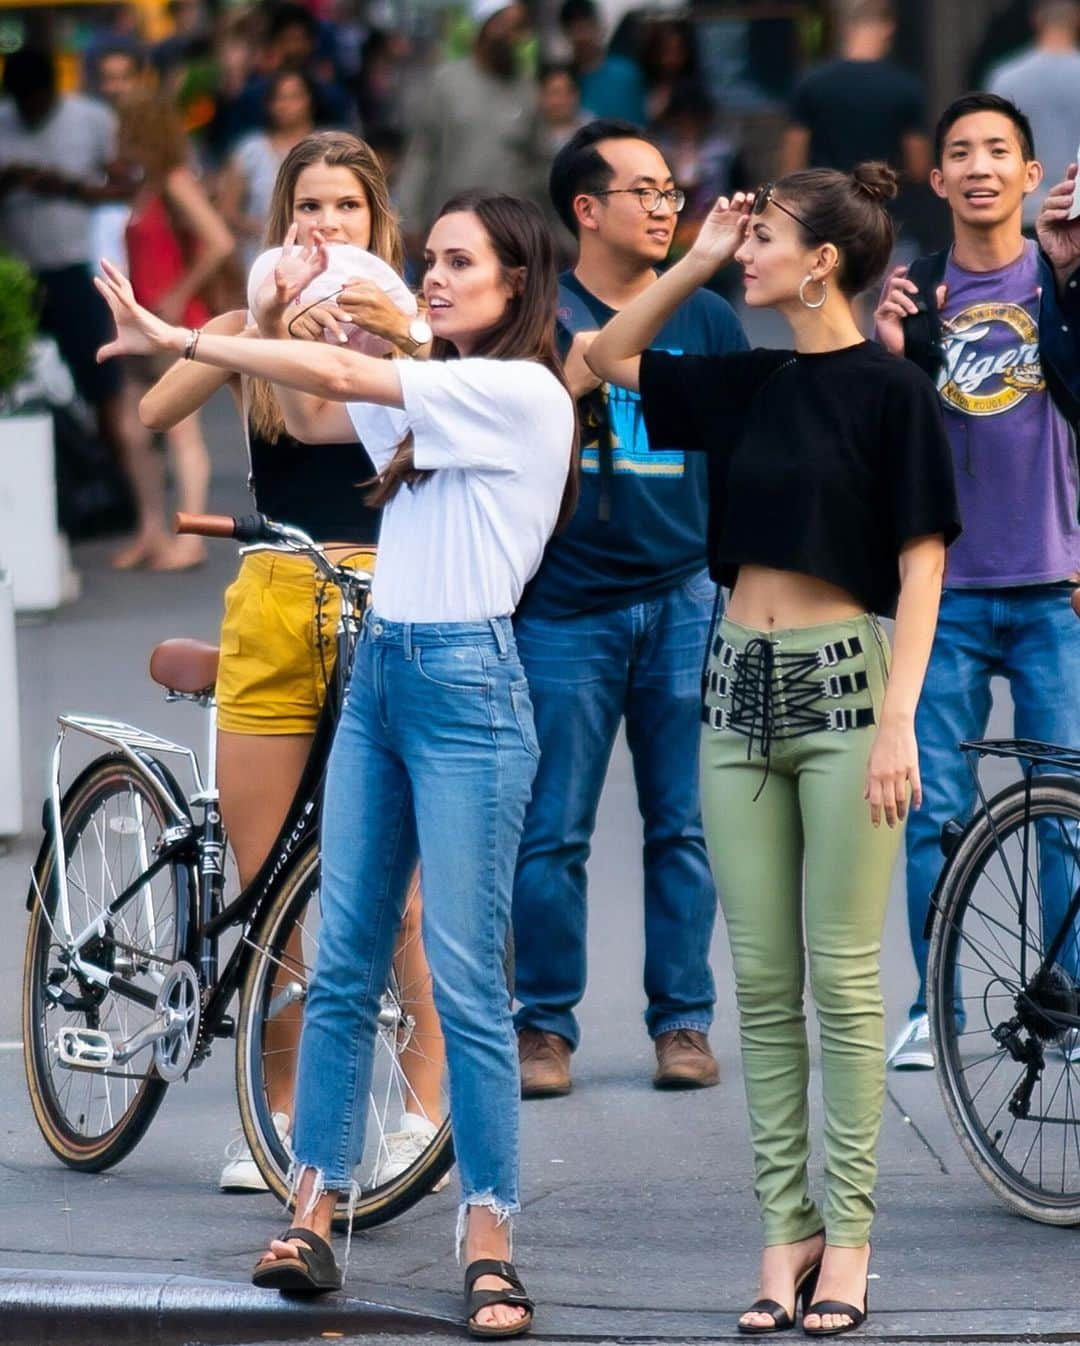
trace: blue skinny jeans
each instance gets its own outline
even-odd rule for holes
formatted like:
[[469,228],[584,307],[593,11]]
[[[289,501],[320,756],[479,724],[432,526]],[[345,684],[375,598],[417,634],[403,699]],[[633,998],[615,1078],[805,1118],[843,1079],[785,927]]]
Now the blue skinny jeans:
[[362,1154],[380,995],[387,983],[406,890],[419,851],[423,892],[423,937],[446,1047],[450,1081],[450,1108],[462,1193],[459,1234],[467,1206],[488,1206],[501,1222],[518,1211],[518,1060],[505,971],[514,867],[522,825],[539,754],[528,691],[508,617],[480,623],[399,624],[368,614],[328,767],[322,826],[321,936],[305,1012],[298,1072],[294,1143],[296,1173],[316,1169],[316,1190],[352,1191],[353,1168]]

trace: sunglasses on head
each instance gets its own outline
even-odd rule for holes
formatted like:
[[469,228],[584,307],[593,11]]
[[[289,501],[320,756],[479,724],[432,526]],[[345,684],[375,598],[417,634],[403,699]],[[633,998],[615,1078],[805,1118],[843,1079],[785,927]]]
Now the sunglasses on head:
[[824,237],[799,215],[776,199],[774,193],[776,182],[769,182],[758,189],[754,197],[751,208],[751,215],[756,216],[763,214],[770,204],[784,213],[801,225],[809,233],[821,242],[825,242]]

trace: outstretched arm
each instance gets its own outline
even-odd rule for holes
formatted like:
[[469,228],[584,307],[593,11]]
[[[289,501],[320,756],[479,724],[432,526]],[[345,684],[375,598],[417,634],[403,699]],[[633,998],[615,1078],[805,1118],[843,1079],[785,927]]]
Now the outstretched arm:
[[585,361],[599,379],[635,391],[639,388],[640,357],[675,310],[721,266],[731,259],[741,243],[746,231],[752,197],[737,192],[733,198],[720,197],[703,223],[695,242],[685,257],[610,320],[585,352]]
[[[139,404],[139,415],[143,424],[153,430],[163,431],[171,428],[203,406],[217,389],[236,380],[231,372],[180,359],[175,362],[142,397]],[[203,330],[204,334],[238,336],[245,331],[245,314],[238,309],[212,318]],[[233,391],[238,394],[238,387],[234,386]]]
[[[269,380],[284,389],[294,389],[334,403],[362,401],[401,408],[403,404],[400,380],[394,363],[326,345],[288,340],[251,340],[244,337],[200,333],[194,343],[191,332],[167,324],[136,303],[129,281],[112,264],[103,261],[105,278],[95,278],[95,284],[108,303],[118,326],[116,339],[98,351],[99,362],[119,354],[140,354],[161,351],[190,355],[199,363]],[[355,432],[342,405],[339,409],[340,417],[325,416],[325,424],[297,426],[291,419],[284,398],[280,398],[288,432],[307,442],[331,442],[355,439]]]

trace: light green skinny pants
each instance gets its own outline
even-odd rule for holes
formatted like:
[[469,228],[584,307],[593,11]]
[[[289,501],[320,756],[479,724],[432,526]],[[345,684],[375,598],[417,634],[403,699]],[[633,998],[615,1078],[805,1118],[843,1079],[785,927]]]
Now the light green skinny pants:
[[[902,829],[873,828],[863,795],[868,756],[877,728],[890,663],[886,638],[875,618],[865,616],[840,623],[786,631],[758,632],[724,619],[711,648],[706,708],[723,727],[702,726],[701,793],[708,853],[726,921],[734,964],[743,1067],[755,1163],[755,1190],[763,1215],[766,1246],[799,1241],[824,1228],[831,1245],[855,1247],[867,1242],[874,1209],[876,1150],[884,1100],[884,1018],[879,976],[881,937],[891,875]],[[759,736],[748,741],[745,695],[760,675],[762,639],[772,645],[776,660],[768,682],[778,729],[813,726],[831,712],[873,709],[874,725],[773,738],[768,778],[755,801],[766,767]],[[807,1171],[809,1152],[809,1054],[803,1000],[808,953],[811,989],[820,1027],[823,1084],[826,1193],[823,1215],[809,1194]],[[811,657],[827,645],[840,661],[821,666]],[[848,654],[853,636],[862,651]]]

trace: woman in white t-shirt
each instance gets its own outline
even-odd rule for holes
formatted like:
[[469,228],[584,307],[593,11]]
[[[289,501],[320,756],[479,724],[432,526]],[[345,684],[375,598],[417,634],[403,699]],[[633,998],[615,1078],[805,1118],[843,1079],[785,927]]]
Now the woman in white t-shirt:
[[[518,1065],[504,967],[515,859],[538,754],[527,685],[509,619],[554,527],[574,509],[576,460],[574,408],[554,347],[555,273],[550,239],[537,207],[510,197],[467,194],[446,204],[428,238],[424,291],[435,341],[432,361],[383,360],[317,343],[218,336],[169,327],[137,306],[122,275],[110,266],[99,286],[117,317],[118,337],[98,357],[161,348],[273,382],[289,432],[306,443],[361,439],[380,473],[373,500],[385,506],[373,596],[329,766],[323,819],[322,922],[318,962],[305,1009],[294,1126],[297,1220],[254,1269],[256,1285],[313,1292],[337,1288],[342,1280],[327,1242],[335,1200],[353,1192],[352,1169],[361,1152],[379,994],[387,981],[405,886],[419,849],[425,888],[424,935],[450,1066],[452,1119],[463,1194],[457,1232],[466,1249],[467,1326],[475,1336],[512,1336],[528,1330],[533,1309],[510,1262],[509,1219],[518,1209]],[[260,304],[261,330],[285,330],[286,308],[326,263],[318,237],[309,249],[285,256]]]

